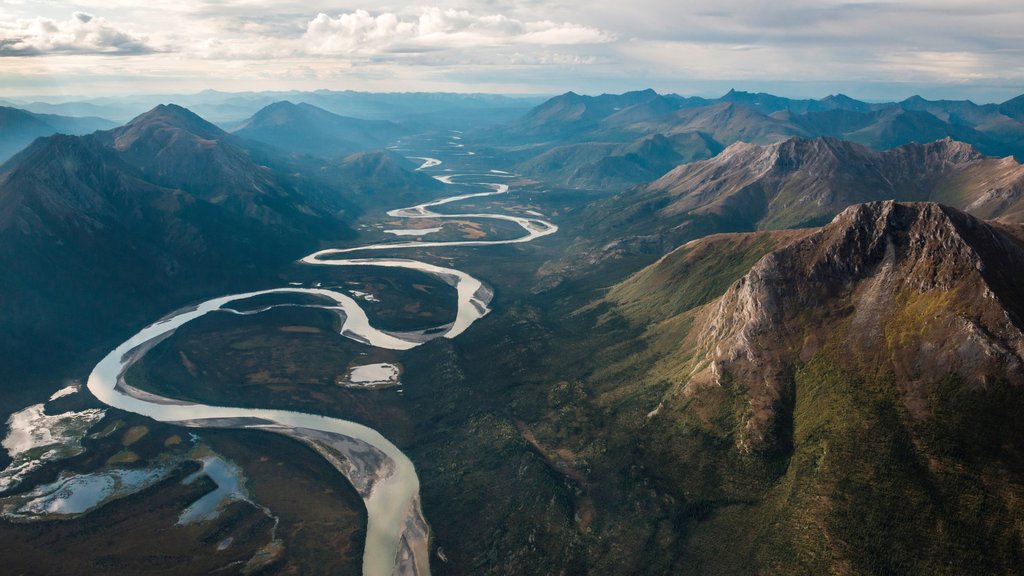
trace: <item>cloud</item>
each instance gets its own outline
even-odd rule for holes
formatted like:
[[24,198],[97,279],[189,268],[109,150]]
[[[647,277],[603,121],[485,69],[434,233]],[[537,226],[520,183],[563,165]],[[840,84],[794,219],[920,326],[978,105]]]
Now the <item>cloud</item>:
[[[50,78],[56,86],[73,77],[84,93],[94,90],[89,75],[122,73],[127,84],[200,88],[239,89],[243,84],[252,89],[311,87],[367,89],[507,89],[540,92],[580,91],[609,92],[652,86],[660,90],[713,95],[730,87],[791,90],[790,94],[811,96],[837,90],[873,98],[906,97],[922,86],[936,87],[930,95],[947,98],[967,94],[987,101],[1019,94],[1024,83],[1024,50],[1019,39],[1024,7],[1020,0],[686,0],[631,0],[627,3],[583,0],[384,0],[339,2],[332,0],[93,0],[68,3],[34,0],[5,0],[0,7],[0,95],[14,93],[22,78]],[[93,15],[70,16],[68,5],[88,6]],[[106,58],[105,54],[147,54],[139,58]]]
[[307,51],[312,54],[331,55],[429,52],[437,50],[518,46],[550,46],[606,43],[613,39],[608,33],[593,27],[569,23],[558,23],[547,20],[525,21],[496,14],[479,16],[466,10],[427,7],[412,15],[402,15],[392,12],[384,12],[374,15],[364,9],[345,13],[333,18],[322,12],[308,23],[303,39]]
[[40,17],[16,20],[12,23],[0,23],[0,56],[36,56],[48,54],[89,54],[130,55],[151,53],[156,50],[147,44],[146,37],[139,37],[109,24],[105,19],[82,12],[74,12],[69,20],[61,21]]

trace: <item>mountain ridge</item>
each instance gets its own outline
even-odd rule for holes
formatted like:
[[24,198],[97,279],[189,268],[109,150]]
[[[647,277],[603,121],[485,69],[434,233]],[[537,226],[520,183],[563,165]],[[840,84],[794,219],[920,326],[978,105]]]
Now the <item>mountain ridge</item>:
[[1024,167],[1011,158],[989,158],[966,144],[947,139],[927,144],[908,144],[882,153],[854,143],[830,138],[793,139],[765,146],[737,142],[713,158],[678,166],[655,181],[591,204],[582,215],[592,236],[589,244],[581,240],[580,249],[586,246],[588,261],[631,252],[663,253],[687,241],[710,233],[820,226],[848,206],[872,200],[937,201],[989,218],[1010,222],[1024,221]]
[[616,95],[584,96],[571,92],[553,98],[531,110],[517,122],[478,135],[494,141],[495,146],[536,158],[519,161],[535,170],[545,162],[539,157],[557,148],[572,164],[557,167],[549,174],[535,173],[574,187],[592,186],[603,190],[641,182],[646,173],[636,172],[634,177],[615,181],[598,177],[573,177],[577,174],[600,173],[600,169],[587,154],[566,154],[565,147],[601,144],[619,146],[661,134],[671,138],[683,134],[697,135],[714,143],[705,147],[679,141],[674,150],[682,157],[694,160],[708,159],[721,149],[738,142],[768,145],[794,137],[833,137],[856,142],[880,151],[912,143],[921,143],[947,138],[967,142],[987,155],[1024,157],[1024,125],[1014,99],[1001,104],[979,106],[969,101],[928,101],[918,97],[890,103],[868,104],[839,94],[817,100],[794,100],[769,94],[732,91],[717,99],[686,98],[645,90]]
[[17,108],[0,106],[0,166],[37,138],[60,133],[79,135],[102,129],[113,128],[115,124],[105,119],[93,117],[73,117],[48,114],[38,114]]
[[[621,420],[637,434],[616,449],[629,450],[629,441],[640,443],[638,464],[650,471],[654,485],[683,504],[713,511],[692,521],[679,566],[683,573],[787,571],[818,573],[840,567],[853,573],[901,572],[996,573],[1020,563],[1019,532],[1002,518],[1018,517],[1024,456],[1018,412],[1024,405],[1024,279],[1024,226],[982,220],[940,204],[881,201],[849,206],[823,227],[786,238],[773,230],[702,238],[684,246],[613,288],[605,299],[613,308],[602,313],[606,325],[619,313],[643,332],[644,354],[632,370],[601,367],[596,390],[609,378],[624,378],[606,410],[648,410],[640,425]],[[963,494],[988,494],[982,514],[975,514]],[[745,560],[738,563],[714,553],[723,546]],[[644,407],[632,400],[655,391],[659,394]],[[721,271],[735,280],[716,291]],[[594,358],[617,354],[612,348],[591,353]],[[984,542],[997,543],[976,554],[969,551]],[[667,277],[676,289],[660,290]],[[654,292],[653,301],[635,302]],[[703,263],[712,252],[718,260]]]

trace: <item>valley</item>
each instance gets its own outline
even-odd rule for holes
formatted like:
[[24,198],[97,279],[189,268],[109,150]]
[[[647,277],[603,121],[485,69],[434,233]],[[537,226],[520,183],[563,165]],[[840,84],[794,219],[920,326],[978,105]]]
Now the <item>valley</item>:
[[[60,526],[61,552],[89,558],[78,570],[54,561],[51,572],[84,573],[104,567],[161,574],[174,558],[195,558],[187,572],[422,574],[1012,573],[1024,560],[1021,527],[1021,399],[1024,232],[1021,227],[1020,165],[948,139],[878,151],[836,139],[781,136],[773,142],[729,144],[707,158],[663,154],[665,143],[596,152],[598,156],[628,155],[647,170],[645,184],[565,181],[563,169],[537,162],[526,175],[517,141],[501,147],[481,132],[428,131],[399,137],[387,152],[347,155],[342,163],[301,154],[283,157],[216,131],[170,106],[109,136],[69,142],[124,165],[114,179],[164,198],[185,194],[273,230],[282,222],[305,234],[263,264],[249,256],[275,244],[263,238],[221,255],[212,240],[199,251],[206,260],[184,279],[219,269],[225,280],[173,292],[128,312],[56,372],[88,388],[43,403],[47,412],[104,410],[81,434],[84,452],[42,465],[0,503],[64,477],[128,470],[162,470],[160,480],[76,518],[0,522],[0,533],[14,554],[31,556],[50,525]],[[273,200],[230,198],[216,186],[202,186],[165,158],[167,174],[154,172],[140,143],[168,130],[214,142],[216,179],[234,178],[266,154],[257,191],[279,186]],[[215,456],[242,471],[243,496],[222,504],[213,520],[178,528],[172,519],[225,481],[182,482]],[[127,537],[103,559],[89,556],[87,544],[131,526],[173,526],[156,559]],[[31,370],[38,390],[63,388]],[[328,179],[358,167],[358,171],[332,189]],[[213,219],[199,234],[210,234],[229,221]],[[27,404],[9,394],[11,413]],[[316,181],[301,171],[316,166]]]
[[[416,270],[437,277],[453,286],[458,298],[454,320],[428,329],[408,332],[388,332],[373,326],[357,301],[342,293],[322,288],[290,287],[217,298],[175,313],[148,327],[115,349],[93,370],[88,379],[89,390],[103,402],[115,408],[190,427],[251,428],[270,430],[304,442],[323,454],[357,488],[366,501],[368,514],[367,547],[363,556],[363,574],[387,574],[394,571],[413,574],[429,574],[428,527],[419,506],[418,481],[412,463],[396,447],[373,430],[351,422],[280,410],[215,407],[164,395],[150,372],[145,391],[138,388],[128,377],[130,368],[160,342],[183,326],[212,312],[223,310],[242,315],[258,314],[284,306],[338,312],[340,325],[333,331],[358,343],[384,349],[405,350],[437,337],[455,338],[486,313],[493,292],[478,280],[460,271],[411,260],[391,258],[336,259],[331,256],[352,252],[444,247],[446,242],[396,242],[318,251],[300,260],[306,265],[378,267]],[[402,218],[491,218],[518,223],[526,234],[520,238],[449,242],[453,246],[474,246],[526,242],[557,231],[557,227],[543,220],[496,214],[439,214],[428,209],[468,199],[508,193],[510,185],[482,183],[495,191],[464,194],[388,212],[388,216]],[[329,302],[269,303],[260,308],[233,309],[233,302],[289,294],[313,296]],[[309,333],[300,320],[300,326],[288,325],[288,332]],[[182,363],[187,371],[193,364],[181,351]],[[293,384],[297,375],[290,373],[285,381]],[[270,406],[289,406],[288,402],[274,401]],[[269,388],[269,381],[255,382],[261,388]],[[438,177],[450,185],[451,177]]]

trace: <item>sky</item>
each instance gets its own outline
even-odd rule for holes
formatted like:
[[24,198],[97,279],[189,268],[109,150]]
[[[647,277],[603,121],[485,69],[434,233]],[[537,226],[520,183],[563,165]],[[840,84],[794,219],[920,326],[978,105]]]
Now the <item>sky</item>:
[[732,88],[796,97],[820,97],[838,92],[869,100],[898,100],[917,93],[927,97],[999,102],[1024,93],[1024,0],[807,1],[803,0],[477,0],[416,2],[235,0],[0,0],[0,98],[39,95],[67,98],[150,93],[184,93],[212,89],[228,91],[297,90],[430,91],[554,94],[570,90],[591,94],[648,88],[687,95],[717,96]]

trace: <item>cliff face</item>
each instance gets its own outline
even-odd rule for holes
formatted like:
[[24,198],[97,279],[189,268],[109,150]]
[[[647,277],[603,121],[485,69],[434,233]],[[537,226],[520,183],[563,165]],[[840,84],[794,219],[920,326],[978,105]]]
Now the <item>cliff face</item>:
[[726,381],[747,388],[748,409],[738,444],[745,450],[772,449],[780,439],[775,437],[780,410],[787,402],[794,365],[831,346],[854,368],[875,374],[892,373],[908,411],[916,417],[926,417],[931,386],[949,374],[958,374],[969,387],[983,387],[999,377],[1016,386],[1024,384],[1024,339],[1021,302],[1024,291],[1024,244],[1011,230],[936,204],[904,204],[888,201],[853,206],[843,211],[827,226],[807,238],[766,255],[722,296],[701,311],[689,337],[698,352],[684,393],[698,395],[703,387],[722,385]]

